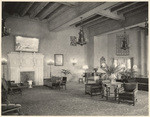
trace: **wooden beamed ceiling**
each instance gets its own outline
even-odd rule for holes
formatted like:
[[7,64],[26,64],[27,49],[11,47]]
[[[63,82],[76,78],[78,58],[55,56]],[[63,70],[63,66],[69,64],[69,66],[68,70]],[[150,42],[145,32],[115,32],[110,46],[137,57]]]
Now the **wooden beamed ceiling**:
[[46,21],[49,23],[49,27],[50,31],[55,30],[74,25],[75,26],[80,26],[81,24],[81,16],[83,19],[82,25],[88,25],[96,21],[102,22],[109,19],[118,20],[125,20],[125,15],[129,13],[133,12],[137,10],[148,9],[148,2],[90,2],[41,2],[2,2],[2,12],[4,16],[6,13],[10,15],[16,15],[21,17],[28,16],[32,19],[37,19],[41,21]]

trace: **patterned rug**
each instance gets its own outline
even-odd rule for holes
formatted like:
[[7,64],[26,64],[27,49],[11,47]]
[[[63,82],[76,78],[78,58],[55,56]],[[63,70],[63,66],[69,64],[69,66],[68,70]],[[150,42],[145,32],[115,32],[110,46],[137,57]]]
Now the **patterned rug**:
[[9,99],[11,103],[17,103],[22,105],[22,109],[21,110],[24,115],[40,115],[61,116],[78,116],[82,115],[87,116],[138,116],[148,116],[148,92],[144,91],[138,91],[137,98],[138,98],[138,102],[133,106],[129,103],[123,103],[123,102],[119,104],[114,99],[114,97],[110,97],[109,100],[107,100],[99,95],[91,97],[90,95],[85,95],[85,88],[84,84],[80,84],[76,82],[68,82],[67,85],[67,90],[62,89],[60,90],[56,89],[52,89],[48,87],[43,86],[37,87],[33,87],[32,89],[28,89],[28,88],[23,90],[23,94],[21,95],[18,94],[9,96]]

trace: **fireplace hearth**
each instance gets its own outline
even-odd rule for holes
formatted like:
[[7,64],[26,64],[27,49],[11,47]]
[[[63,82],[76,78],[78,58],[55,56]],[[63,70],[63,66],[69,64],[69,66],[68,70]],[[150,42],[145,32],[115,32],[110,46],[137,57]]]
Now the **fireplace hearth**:
[[34,53],[18,52],[10,52],[12,53],[8,54],[8,68],[9,76],[9,80],[14,81],[16,82],[14,83],[21,83],[19,82],[26,83],[27,83],[28,80],[32,80],[34,85],[43,85],[43,60],[44,56],[40,53]]
[[24,85],[28,85],[28,80],[32,80],[34,82],[31,84],[35,85],[34,71],[28,71],[24,72],[20,72],[20,82],[24,84]]

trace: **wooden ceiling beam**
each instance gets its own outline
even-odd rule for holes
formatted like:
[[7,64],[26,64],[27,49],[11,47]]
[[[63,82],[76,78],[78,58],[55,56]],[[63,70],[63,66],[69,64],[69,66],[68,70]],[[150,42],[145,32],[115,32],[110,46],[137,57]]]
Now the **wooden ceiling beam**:
[[[57,28],[61,29],[59,28],[63,27],[61,28],[68,27],[73,24],[80,21],[81,19],[80,20],[81,16],[83,19],[88,17],[99,12],[99,11],[109,8],[107,7],[111,7],[113,5],[117,4],[117,2],[108,2],[103,4],[102,4],[95,8],[92,8],[94,9],[88,11],[81,15],[76,16],[78,15],[76,15],[76,11],[67,11],[64,13],[58,18],[56,18],[50,22],[49,23],[49,29],[50,31],[55,30],[57,30]],[[69,17],[65,17],[67,16],[69,15]],[[59,19],[61,18],[62,20]],[[70,14],[71,13],[73,14]]]
[[97,13],[97,14],[110,18],[116,20],[124,20],[126,19],[122,16],[124,15],[117,15],[117,13],[113,13],[109,11],[111,10],[102,10],[98,12]]
[[129,4],[116,10],[115,12],[116,12],[123,9],[127,8],[135,4],[137,4],[137,2],[136,2]]
[[78,3],[76,2],[60,2],[58,3],[63,4],[70,7],[74,7],[78,5]]
[[46,17],[47,21],[51,21],[52,20],[58,16],[59,16],[64,12],[70,8],[67,6],[62,5],[58,7],[54,12],[50,14]]
[[130,8],[123,9],[119,11],[118,10],[118,14],[123,14],[131,11],[139,8],[145,6],[149,4],[145,3],[142,3],[144,4],[140,4],[138,5],[133,7],[133,6],[128,7]]
[[61,5],[62,4],[57,3],[53,3],[53,4],[43,11],[43,12],[39,17],[40,20],[42,20],[48,15],[51,13]]
[[46,5],[50,2],[41,2],[39,6],[36,8],[34,10],[30,15],[31,18],[34,18]]
[[35,2],[29,2],[31,3],[27,3],[29,4],[25,7],[21,13],[21,16],[24,16],[28,11],[33,4]]

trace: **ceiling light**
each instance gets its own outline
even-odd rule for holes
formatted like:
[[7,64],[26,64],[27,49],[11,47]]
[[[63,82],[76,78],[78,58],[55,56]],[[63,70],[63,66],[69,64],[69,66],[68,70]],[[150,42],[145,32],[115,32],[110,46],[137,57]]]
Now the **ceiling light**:
[[82,18],[81,16],[81,26],[79,34],[78,42],[76,43],[82,46],[86,44],[85,37],[84,38],[84,33],[82,25],[83,25]]

